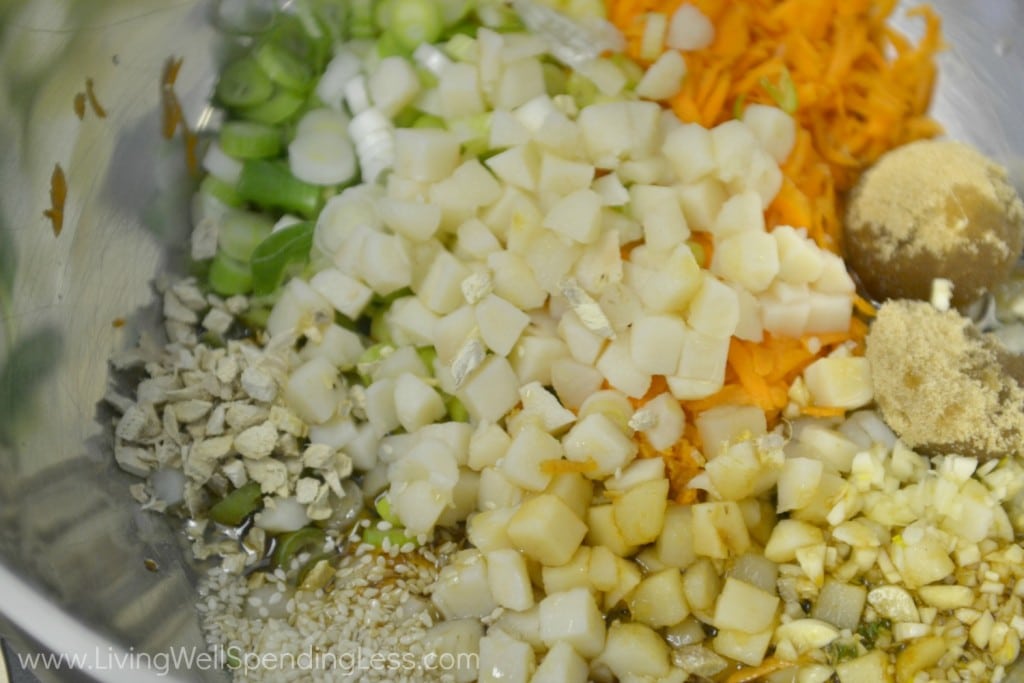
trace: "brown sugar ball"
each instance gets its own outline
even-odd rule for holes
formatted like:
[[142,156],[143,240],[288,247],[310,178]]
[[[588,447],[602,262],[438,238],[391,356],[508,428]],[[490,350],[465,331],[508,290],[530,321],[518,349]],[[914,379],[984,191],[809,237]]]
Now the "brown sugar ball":
[[1024,205],[1007,178],[1006,170],[967,145],[952,141],[928,140],[911,143],[887,153],[866,173],[852,192],[846,215],[845,246],[847,261],[869,294],[877,300],[904,298],[930,300],[933,279],[946,278],[954,284],[952,304],[962,309],[979,298],[982,294],[1006,280],[1021,251],[1024,238]]
[[866,355],[871,365],[875,399],[884,419],[908,446],[926,454],[955,453],[976,457],[982,460],[1018,455],[1024,452],[1024,395],[1022,358],[1007,351],[994,337],[980,333],[970,321],[953,310],[942,312],[925,302],[901,300],[887,302],[879,309],[866,341]]

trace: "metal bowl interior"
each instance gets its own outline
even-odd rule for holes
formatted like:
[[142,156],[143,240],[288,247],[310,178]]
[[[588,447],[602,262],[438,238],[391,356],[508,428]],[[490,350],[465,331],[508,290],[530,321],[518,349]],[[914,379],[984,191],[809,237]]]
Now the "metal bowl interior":
[[[220,46],[211,19],[214,3],[197,0],[7,0],[0,4],[0,297],[0,611],[9,621],[8,631],[57,652],[166,652],[173,648],[205,649],[194,609],[197,567],[186,557],[178,523],[140,510],[126,492],[132,479],[113,467],[109,444],[109,415],[101,405],[111,354],[157,326],[152,284],[156,276],[183,272],[190,185],[180,141],[165,142],[160,135],[160,78],[164,63],[172,54],[186,58],[176,87],[189,121],[201,126],[207,120]],[[932,0],[943,19],[948,48],[943,54],[933,111],[950,136],[973,143],[1008,167],[1017,188],[1024,188],[1024,128],[1018,124],[1024,105],[1024,46],[1018,41],[1024,24],[1024,5],[1017,0]],[[42,212],[49,206],[49,182],[56,162],[66,171],[69,187],[63,231],[57,237]],[[71,103],[90,76],[109,116],[77,118]],[[145,681],[145,672],[112,669],[93,674],[105,680]],[[902,13],[917,2],[903,2],[897,26],[915,36],[919,21]],[[179,673],[186,680],[222,680],[222,674],[194,669]],[[147,571],[144,560],[155,559],[160,571]]]

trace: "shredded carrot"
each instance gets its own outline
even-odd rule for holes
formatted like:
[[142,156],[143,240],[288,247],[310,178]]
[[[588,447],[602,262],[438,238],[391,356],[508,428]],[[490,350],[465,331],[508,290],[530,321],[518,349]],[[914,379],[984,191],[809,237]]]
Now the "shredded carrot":
[[573,461],[561,459],[559,460],[545,460],[540,463],[540,470],[546,474],[585,473],[589,472],[595,469],[598,464],[592,458],[585,461]]
[[78,119],[83,120],[85,115],[86,97],[84,93],[78,92],[73,99],[73,109]]
[[[818,244],[837,252],[841,245],[841,195],[854,185],[862,171],[888,150],[913,140],[938,135],[941,127],[926,114],[936,74],[935,55],[942,48],[940,19],[926,4],[910,12],[924,21],[924,34],[916,46],[886,25],[897,4],[888,0],[865,0],[851,4],[846,0],[691,0],[715,25],[715,39],[707,49],[685,53],[688,75],[679,94],[667,103],[681,119],[710,127],[734,117],[737,103],[774,103],[766,84],[778,83],[783,73],[790,74],[799,102],[795,114],[799,127],[796,146],[782,168],[785,180],[782,189],[765,214],[769,227],[786,224],[806,227]],[[644,65],[640,50],[647,12],[673,13],[684,0],[607,0],[609,17],[625,34],[628,54]]]
[[64,215],[64,208],[66,200],[67,190],[66,178],[63,170],[59,164],[56,164],[51,176],[50,193],[51,208],[43,212],[44,217],[48,218],[51,222],[53,231],[55,236],[60,236],[63,227]]
[[801,662],[790,661],[772,656],[767,658],[759,665],[755,667],[744,667],[735,671],[728,676],[725,683],[753,683],[772,673],[800,665]]
[[[190,173],[194,176],[199,175],[199,166],[197,150],[199,138],[195,131],[191,130],[186,122],[183,110],[174,88],[178,74],[183,63],[183,58],[169,57],[165,63],[161,83],[162,105],[163,109],[162,132],[164,138],[170,140],[180,126],[183,131],[182,135],[185,146],[185,155],[186,165]],[[91,79],[87,83],[87,90],[91,93]],[[106,115],[98,112],[100,116]],[[90,94],[91,99],[95,97]]]
[[106,118],[107,114],[105,108],[102,106],[97,97],[94,90],[94,83],[92,78],[86,78],[86,88],[85,93],[91,108],[98,118]]
[[845,408],[826,406],[806,406],[801,409],[801,413],[808,416],[825,418],[832,417],[844,417],[846,412]]

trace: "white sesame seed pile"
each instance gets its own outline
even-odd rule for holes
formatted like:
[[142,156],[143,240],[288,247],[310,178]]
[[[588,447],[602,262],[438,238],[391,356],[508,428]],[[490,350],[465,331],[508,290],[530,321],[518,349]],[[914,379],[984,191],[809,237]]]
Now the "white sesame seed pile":
[[330,585],[310,592],[289,588],[283,570],[240,577],[213,567],[201,584],[199,610],[210,651],[224,653],[237,681],[329,681],[333,682],[376,681],[443,681],[454,680],[421,665],[425,653],[423,637],[436,620],[428,596],[443,556],[455,551],[455,544],[449,542],[433,548],[424,547],[410,553],[382,552],[362,544],[344,555]]

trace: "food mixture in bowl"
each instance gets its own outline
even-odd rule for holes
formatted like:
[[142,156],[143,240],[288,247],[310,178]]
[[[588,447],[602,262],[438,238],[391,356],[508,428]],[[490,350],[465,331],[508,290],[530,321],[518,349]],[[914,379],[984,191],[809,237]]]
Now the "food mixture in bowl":
[[221,2],[218,17],[231,48],[213,94],[225,121],[207,136],[186,128],[172,88],[179,61],[165,72],[166,133],[183,132],[187,160],[201,177],[193,202],[192,275],[159,284],[168,339],[145,340],[112,360],[118,378],[134,377],[130,390],[114,389],[116,461],[142,480],[130,490],[144,508],[181,515],[196,559],[210,561],[198,604],[209,645],[238,680],[748,682],[999,681],[1018,657],[1024,630],[1022,363],[1000,337],[963,316],[995,301],[1002,321],[1021,316],[1013,270],[1024,235],[1024,207],[1002,168],[961,143],[945,141],[927,112],[941,38],[939,16],[920,6],[923,37],[914,43],[888,27],[893,2],[619,0],[546,4],[531,0],[298,0],[254,26],[245,3]]

